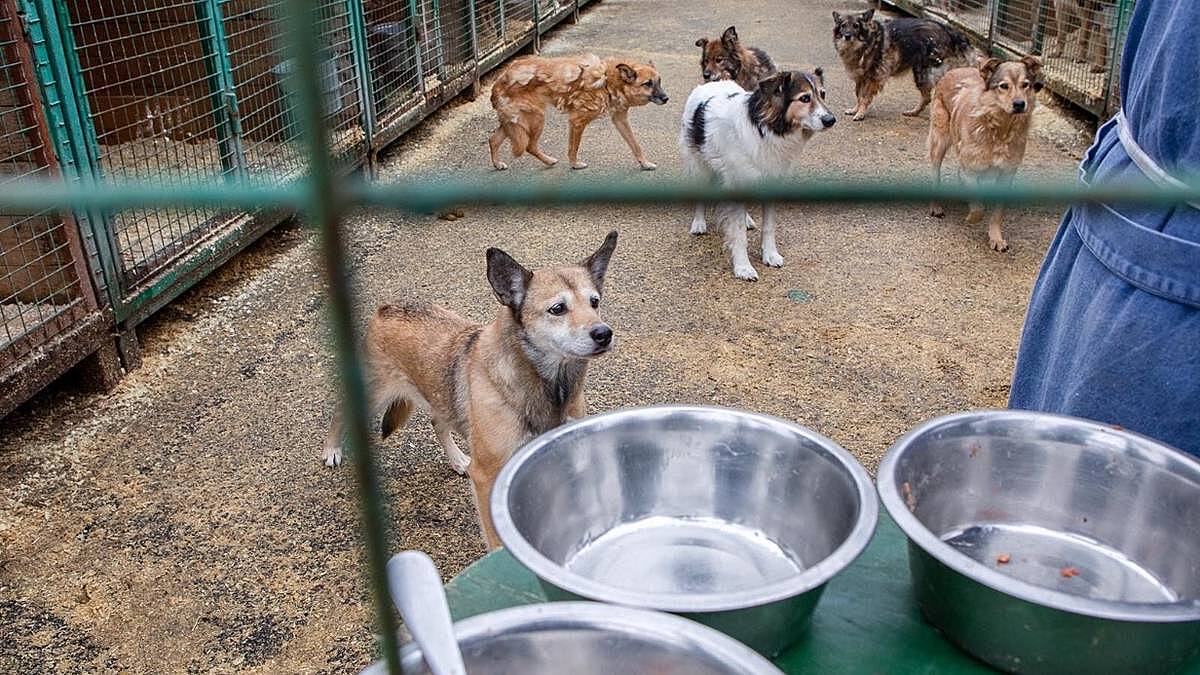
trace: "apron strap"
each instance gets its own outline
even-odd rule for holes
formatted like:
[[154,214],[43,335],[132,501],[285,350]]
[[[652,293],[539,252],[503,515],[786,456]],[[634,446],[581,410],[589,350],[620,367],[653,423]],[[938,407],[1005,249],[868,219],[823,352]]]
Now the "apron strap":
[[[1131,127],[1122,109],[1116,114],[1118,137],[1125,151],[1132,161],[1150,181],[1160,186],[1181,189],[1187,189],[1191,187],[1172,176],[1157,163],[1150,156],[1136,141]],[[1200,210],[1200,204],[1193,202],[1186,203],[1193,208]]]

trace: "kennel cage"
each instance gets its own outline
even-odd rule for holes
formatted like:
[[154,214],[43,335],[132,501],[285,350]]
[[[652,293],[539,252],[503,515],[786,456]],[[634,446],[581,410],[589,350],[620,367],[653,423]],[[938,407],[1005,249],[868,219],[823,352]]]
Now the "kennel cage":
[[[215,183],[275,187],[296,184],[309,170],[294,91],[303,71],[282,40],[284,0],[0,0],[1,136],[5,150],[0,181],[60,175],[73,184],[134,181],[168,190]],[[87,356],[103,352],[103,381],[111,382],[120,368],[138,364],[136,325],[292,213],[272,205],[241,208],[219,203],[0,213],[0,417]],[[321,93],[321,121],[329,130],[334,167],[340,174],[374,167],[374,157],[387,145],[461,92],[477,93],[480,76],[520,50],[537,45],[540,34],[577,13],[586,0],[319,0],[316,4],[316,80]]]
[[1114,114],[1119,106],[1119,71],[1121,52],[1135,0],[888,0],[889,4],[914,15],[932,18],[962,31],[992,54],[1005,57],[1035,55],[1042,59],[1045,82],[1050,90],[1101,119]]

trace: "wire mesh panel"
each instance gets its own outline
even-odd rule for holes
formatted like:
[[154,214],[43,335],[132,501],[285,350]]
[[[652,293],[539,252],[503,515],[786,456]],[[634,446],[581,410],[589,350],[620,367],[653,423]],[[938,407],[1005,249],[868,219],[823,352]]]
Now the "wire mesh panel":
[[[72,247],[73,223],[57,212],[22,213],[7,211],[0,214],[0,373],[37,348],[67,330],[87,313],[88,284],[78,248]],[[0,185],[28,177],[45,177],[52,172],[52,160],[28,61],[23,59],[20,28],[15,12],[9,3],[0,3]]]
[[413,8],[416,3],[409,0],[368,0],[364,5],[364,11],[369,68],[380,124],[385,126],[394,118],[420,106],[423,101],[420,71],[421,54]]
[[[61,10],[68,20],[95,146],[90,150],[95,168],[102,178],[143,181],[167,185],[210,181],[234,170],[237,162],[223,142],[225,110],[214,107],[213,91],[220,91],[219,74],[209,66],[206,26],[193,0],[93,0]],[[124,210],[112,216],[111,224],[123,273],[125,291],[155,272],[208,233],[222,214],[211,209]]]
[[[245,174],[248,179],[261,182],[280,183],[300,177],[308,165],[301,145],[295,102],[289,94],[289,80],[296,75],[294,65],[286,56],[280,14],[283,4],[280,0],[220,0],[224,31],[228,44],[238,123],[245,160]],[[322,38],[319,79],[324,94],[325,116],[330,133],[333,152],[340,160],[347,161],[363,152],[366,136],[362,121],[360,82],[355,67],[350,27],[349,4],[358,0],[323,0],[319,5],[317,19]]]
[[993,11],[995,11],[997,0],[923,0],[926,8],[945,17],[949,22],[985,41],[990,38]]
[[1007,41],[1009,32],[1022,39],[1013,43],[1027,52],[1041,52],[1046,77],[1070,98],[1090,110],[1102,112],[1108,92],[1109,73],[1116,65],[1111,55],[1117,42],[1116,0],[1022,0],[1030,6],[1023,10],[1029,17],[1013,22],[1003,12],[998,18],[998,31]]

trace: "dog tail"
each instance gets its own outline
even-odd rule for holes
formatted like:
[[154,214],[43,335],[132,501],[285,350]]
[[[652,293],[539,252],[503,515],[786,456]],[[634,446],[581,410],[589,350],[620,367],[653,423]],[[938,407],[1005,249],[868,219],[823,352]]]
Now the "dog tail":
[[381,438],[385,439],[397,429],[401,428],[407,421],[413,410],[413,406],[412,402],[404,398],[399,398],[392,402],[384,414],[380,426],[380,430]]

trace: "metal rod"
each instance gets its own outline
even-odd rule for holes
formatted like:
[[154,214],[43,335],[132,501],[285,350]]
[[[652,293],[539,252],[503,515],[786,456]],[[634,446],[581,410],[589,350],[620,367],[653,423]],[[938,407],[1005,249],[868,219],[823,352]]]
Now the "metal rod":
[[291,78],[300,104],[297,110],[302,126],[309,164],[309,176],[304,194],[303,210],[311,223],[319,229],[323,262],[329,289],[331,329],[342,383],[343,407],[346,426],[345,442],[356,470],[362,510],[362,526],[381,646],[390,674],[399,675],[396,626],[389,599],[386,573],[387,551],[387,530],[384,520],[383,501],[367,432],[368,418],[362,370],[358,356],[356,326],[347,271],[348,267],[339,224],[344,208],[329,150],[323,112],[323,95],[317,56],[320,52],[317,9],[317,0],[288,0],[285,6],[290,38],[288,42],[299,77]]
[[[1111,185],[1087,186],[1074,182],[1014,183],[1011,187],[944,184],[936,186],[929,182],[841,181],[837,182],[767,181],[741,188],[723,188],[703,182],[667,180],[650,183],[632,180],[556,185],[530,181],[499,185],[485,176],[465,176],[452,181],[412,181],[400,184],[347,183],[338,192],[342,207],[369,205],[425,214],[453,204],[548,205],[715,202],[725,201],[858,203],[862,204],[913,203],[937,200],[953,203],[972,201],[1003,204],[1058,204],[1092,202],[1176,205],[1200,200],[1200,181],[1179,177],[1189,188],[1165,188],[1152,185]],[[23,214],[61,207],[102,210],[179,205],[251,209],[273,206],[304,211],[310,204],[308,179],[282,185],[244,185],[235,187],[218,184],[155,186],[132,183],[107,183],[102,190],[92,186],[24,179],[7,184],[0,194],[0,208]]]

